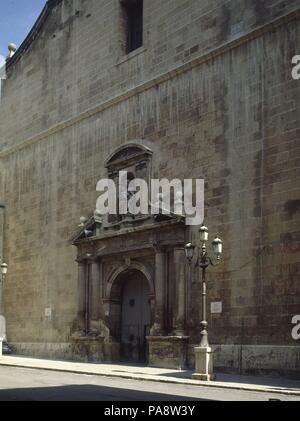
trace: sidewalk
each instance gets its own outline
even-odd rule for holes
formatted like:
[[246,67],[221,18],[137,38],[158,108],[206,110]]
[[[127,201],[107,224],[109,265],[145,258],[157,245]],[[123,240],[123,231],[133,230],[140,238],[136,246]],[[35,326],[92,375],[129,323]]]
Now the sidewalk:
[[208,382],[193,380],[191,379],[192,371],[183,371],[168,369],[129,365],[113,364],[95,364],[35,359],[25,357],[5,356],[0,356],[0,366],[7,366],[36,369],[64,372],[79,374],[113,377],[178,384],[243,390],[250,391],[278,393],[288,395],[298,395],[300,399],[300,380],[290,380],[286,379],[252,376],[243,376],[217,373],[217,380],[213,382]]

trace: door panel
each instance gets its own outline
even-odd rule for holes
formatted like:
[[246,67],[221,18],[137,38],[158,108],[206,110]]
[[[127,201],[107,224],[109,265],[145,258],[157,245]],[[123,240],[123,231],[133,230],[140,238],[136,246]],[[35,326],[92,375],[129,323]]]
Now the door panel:
[[150,314],[149,291],[148,284],[142,275],[136,274],[125,280],[122,295],[122,315],[121,338],[121,346],[122,358],[127,361],[136,362],[146,361],[147,348],[146,337],[148,335],[150,326]]

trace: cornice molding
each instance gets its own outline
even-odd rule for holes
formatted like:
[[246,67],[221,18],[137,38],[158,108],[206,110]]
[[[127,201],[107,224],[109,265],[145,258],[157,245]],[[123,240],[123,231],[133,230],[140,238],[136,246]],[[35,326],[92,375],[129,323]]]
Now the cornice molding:
[[60,122],[44,131],[37,134],[12,147],[0,152],[0,158],[3,158],[47,138],[52,135],[71,127],[104,111],[118,104],[155,87],[187,72],[194,68],[210,61],[247,43],[279,28],[295,20],[300,18],[300,8],[299,8],[266,24],[247,33],[242,36],[229,41],[195,58],[190,61],[168,71],[162,74],[120,94],[104,102],[85,111],[78,115],[64,121]]

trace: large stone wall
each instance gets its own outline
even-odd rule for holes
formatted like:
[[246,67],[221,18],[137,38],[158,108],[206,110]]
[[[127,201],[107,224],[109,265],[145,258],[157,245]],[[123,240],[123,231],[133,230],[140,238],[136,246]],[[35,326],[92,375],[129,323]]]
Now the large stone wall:
[[[9,67],[0,110],[0,196],[7,206],[6,222],[5,257],[10,265],[4,292],[8,339],[16,343],[61,343],[63,349],[69,341],[70,329],[75,320],[77,303],[75,251],[68,241],[81,216],[93,211],[97,199],[96,182],[107,173],[103,163],[115,148],[134,139],[140,139],[153,150],[153,177],[206,178],[206,222],[212,234],[218,232],[224,241],[224,257],[219,268],[210,272],[208,287],[209,301],[223,301],[223,314],[209,316],[210,339],[213,344],[276,345],[298,345],[291,337],[291,318],[300,311],[300,287],[299,281],[300,255],[299,217],[300,189],[299,183],[300,85],[291,79],[291,58],[296,54],[300,39],[299,13],[282,21],[279,17],[300,6],[300,1],[247,1],[145,0],[145,48],[125,58],[118,33],[118,0],[67,1],[57,5],[28,50]],[[188,332],[192,343],[199,341],[200,301],[200,282],[195,282],[191,291]],[[51,316],[45,316],[45,308],[52,308]],[[263,26],[275,19],[279,22],[269,26]]]
[[[144,0],[145,23],[144,28],[144,48],[128,56],[124,54],[124,43],[119,0],[56,0],[49,3],[57,3],[37,36],[11,70],[11,74],[5,86],[6,92],[1,113],[6,125],[0,125],[0,134],[2,147],[15,145],[52,126],[130,89],[221,45],[237,38],[295,9],[299,4],[299,0],[233,0],[229,1],[217,0]],[[17,119],[18,130],[14,127]]]

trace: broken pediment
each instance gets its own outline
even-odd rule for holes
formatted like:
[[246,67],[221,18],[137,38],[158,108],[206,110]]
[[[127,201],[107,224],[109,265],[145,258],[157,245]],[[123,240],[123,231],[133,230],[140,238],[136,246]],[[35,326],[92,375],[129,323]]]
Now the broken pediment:
[[77,229],[72,236],[70,240],[74,245],[77,241],[83,240],[89,238],[96,237],[100,235],[103,222],[103,218],[95,212],[95,214],[84,221],[81,217],[81,222]]
[[171,213],[170,215],[165,215],[161,213],[156,215],[143,216],[135,218],[129,217],[114,223],[109,223],[107,215],[102,217],[95,215],[87,219],[85,223],[81,223],[70,240],[74,245],[85,240],[90,242],[94,239],[100,239],[123,234],[128,234],[140,231],[158,228],[161,224],[166,225],[180,224],[185,226],[185,217]]

